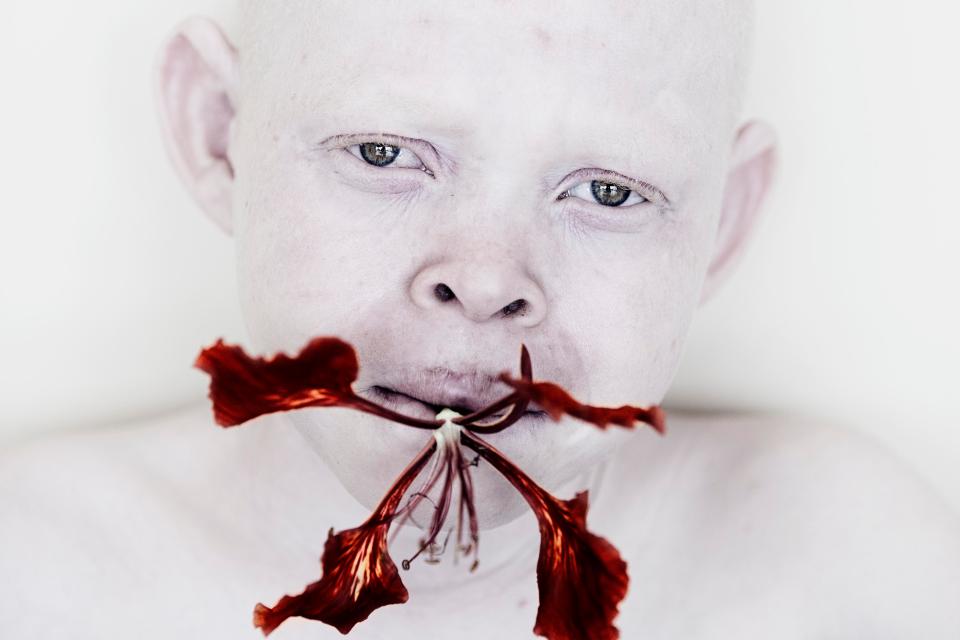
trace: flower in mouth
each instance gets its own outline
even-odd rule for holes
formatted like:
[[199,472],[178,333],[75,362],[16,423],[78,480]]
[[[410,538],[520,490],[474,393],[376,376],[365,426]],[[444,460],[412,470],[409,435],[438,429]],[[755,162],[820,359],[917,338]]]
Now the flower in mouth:
[[[556,421],[566,414],[605,428],[609,423],[632,428],[636,422],[645,423],[664,434],[664,415],[658,406],[605,408],[581,404],[553,382],[534,382],[528,349],[521,347],[520,379],[501,372],[500,379],[514,389],[507,396],[465,415],[444,408],[432,421],[404,415],[359,396],[351,389],[360,367],[353,346],[335,337],[322,337],[312,340],[295,358],[280,353],[272,358],[251,358],[238,347],[224,344],[222,340],[201,352],[194,365],[211,376],[210,394],[216,422],[225,427],[238,425],[264,414],[310,407],[339,406],[367,412],[411,427],[432,430],[432,437],[396,480],[369,518],[360,526],[334,534],[331,528],[322,555],[323,576],[298,595],[282,597],[273,607],[257,604],[253,622],[267,636],[289,617],[301,617],[325,622],[345,634],[379,607],[407,602],[408,593],[388,552],[388,532],[393,523],[403,524],[425,499],[433,503],[433,514],[419,549],[401,565],[406,569],[424,551],[433,563],[447,546],[438,542],[453,503],[454,486],[459,486],[455,552],[474,557],[471,570],[477,567],[479,533],[470,468],[485,459],[523,495],[538,520],[541,539],[537,573],[540,603],[533,632],[551,640],[610,640],[620,637],[613,621],[628,587],[627,565],[610,543],[586,529],[588,498],[586,490],[568,501],[554,498],[481,437],[512,427],[535,401]],[[403,499],[433,457],[433,463],[419,488]],[[469,462],[463,449],[476,454]]]

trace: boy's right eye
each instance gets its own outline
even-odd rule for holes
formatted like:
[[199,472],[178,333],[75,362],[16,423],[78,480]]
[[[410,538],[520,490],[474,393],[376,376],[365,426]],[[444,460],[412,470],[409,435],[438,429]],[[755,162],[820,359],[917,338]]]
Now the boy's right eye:
[[418,169],[430,173],[423,161],[414,153],[407,148],[380,142],[364,142],[350,146],[346,149],[354,156],[375,167],[382,168],[394,165],[398,168]]

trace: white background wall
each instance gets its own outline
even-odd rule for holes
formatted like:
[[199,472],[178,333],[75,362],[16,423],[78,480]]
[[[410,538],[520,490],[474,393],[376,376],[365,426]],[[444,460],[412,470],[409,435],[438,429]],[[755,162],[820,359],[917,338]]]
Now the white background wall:
[[[957,202],[960,97],[956,77],[960,46],[954,32],[960,10],[940,1],[812,0],[805,2],[761,2],[757,53],[749,113],[771,120],[781,133],[783,167],[767,215],[734,279],[697,318],[671,399],[674,405],[782,411],[845,424],[876,435],[912,463],[960,507],[960,301],[960,207]],[[113,424],[203,400],[206,378],[189,367],[199,348],[220,336],[241,341],[230,242],[194,209],[169,170],[157,135],[149,75],[156,48],[179,18],[197,12],[226,17],[229,0],[169,0],[159,3],[107,0],[26,2],[5,0],[0,55],[0,423],[0,444],[55,430]]]

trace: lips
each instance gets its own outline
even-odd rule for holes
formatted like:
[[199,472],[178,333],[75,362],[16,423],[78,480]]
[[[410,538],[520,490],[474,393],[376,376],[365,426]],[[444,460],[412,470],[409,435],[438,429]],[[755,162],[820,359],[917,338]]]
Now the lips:
[[[483,372],[462,373],[440,368],[415,371],[405,376],[370,387],[368,390],[380,398],[400,402],[405,400],[418,402],[431,410],[435,414],[446,407],[465,415],[487,406],[509,394],[512,390],[493,376]],[[527,414],[546,414],[535,403],[528,407]],[[508,408],[492,417],[505,414]]]
[[[370,388],[371,394],[376,400],[384,400],[397,404],[414,403],[426,409],[425,417],[432,417],[445,408],[452,409],[463,416],[475,411],[475,407],[485,406],[485,403],[479,403],[469,399],[459,402],[454,401],[445,403],[427,400],[380,385]],[[534,408],[526,411],[524,415],[531,415],[546,416],[545,411]],[[487,421],[498,419],[509,411],[509,407],[488,417]],[[536,407],[536,403],[531,403],[530,407]]]

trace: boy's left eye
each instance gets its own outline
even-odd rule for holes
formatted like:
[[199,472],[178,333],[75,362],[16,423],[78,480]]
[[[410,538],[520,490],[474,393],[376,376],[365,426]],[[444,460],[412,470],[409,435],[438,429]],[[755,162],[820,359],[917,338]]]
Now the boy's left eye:
[[589,182],[582,182],[562,194],[561,198],[575,196],[584,200],[591,200],[603,206],[625,208],[650,201],[626,186],[616,183],[594,180]]
[[407,148],[380,142],[365,142],[353,145],[346,148],[354,156],[375,167],[381,168],[391,166],[402,168],[420,169],[429,172],[424,163],[418,156]]

